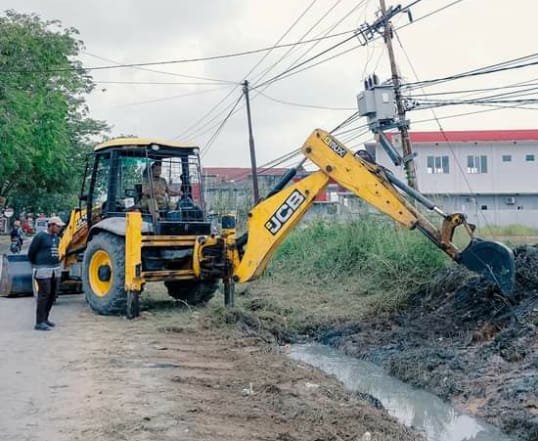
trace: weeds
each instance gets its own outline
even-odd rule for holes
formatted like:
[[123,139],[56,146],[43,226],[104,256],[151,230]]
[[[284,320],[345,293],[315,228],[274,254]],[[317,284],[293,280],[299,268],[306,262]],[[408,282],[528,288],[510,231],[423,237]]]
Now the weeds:
[[399,227],[389,221],[381,221],[376,217],[365,216],[362,221],[343,225],[319,222],[307,228],[294,232],[278,251],[270,267],[269,274],[288,274],[292,280],[313,281],[317,284],[321,283],[329,284],[345,282],[351,278],[359,281],[371,291],[375,286],[377,290],[397,293],[406,292],[427,280],[431,275],[448,262],[446,256],[421,235]]
[[364,216],[360,222],[340,224],[318,221],[295,230],[280,247],[261,280],[249,284],[248,289],[236,296],[236,308],[229,310],[215,305],[209,311],[213,325],[232,324],[258,332],[269,332],[280,342],[292,341],[301,336],[315,337],[336,329],[345,329],[347,324],[356,322],[365,316],[388,313],[403,307],[406,303],[410,292],[417,289],[430,280],[438,270],[451,262],[444,254],[419,233],[406,230],[376,216]]

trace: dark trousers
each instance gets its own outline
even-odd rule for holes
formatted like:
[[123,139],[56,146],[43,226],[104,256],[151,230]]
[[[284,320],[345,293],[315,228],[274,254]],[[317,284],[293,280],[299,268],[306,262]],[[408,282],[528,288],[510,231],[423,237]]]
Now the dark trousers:
[[36,279],[38,286],[36,320],[36,324],[42,323],[48,320],[50,311],[51,309],[58,291],[58,284],[59,280],[53,275],[52,278],[42,279]]

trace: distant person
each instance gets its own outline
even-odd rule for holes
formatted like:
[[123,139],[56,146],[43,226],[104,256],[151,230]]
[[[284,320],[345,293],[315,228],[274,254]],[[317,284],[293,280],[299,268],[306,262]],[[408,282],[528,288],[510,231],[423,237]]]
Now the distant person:
[[161,161],[155,161],[144,173],[142,185],[142,191],[141,208],[150,212],[154,218],[160,219],[160,211],[166,211],[170,209],[170,196],[179,196],[180,192],[174,191],[170,189],[166,180],[161,175],[162,168]]
[[33,238],[28,251],[29,260],[32,264],[34,269],[34,277],[38,286],[35,330],[44,331],[48,331],[56,325],[49,320],[49,315],[56,296],[58,292],[61,273],[61,267],[58,248],[60,239],[58,235],[62,227],[65,225],[59,217],[55,216],[48,219],[47,231],[40,232]]
[[22,249],[23,241],[23,236],[24,236],[20,220],[15,220],[12,228],[10,232],[11,244],[11,252],[18,252]]
[[27,235],[29,235],[33,234],[33,230],[31,225],[32,219],[27,217],[24,221],[22,225],[23,232]]

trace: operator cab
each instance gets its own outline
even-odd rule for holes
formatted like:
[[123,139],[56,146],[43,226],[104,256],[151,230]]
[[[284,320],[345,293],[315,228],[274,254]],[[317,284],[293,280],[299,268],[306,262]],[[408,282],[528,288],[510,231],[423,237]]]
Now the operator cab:
[[201,179],[201,168],[198,147],[167,141],[137,138],[120,138],[95,146],[94,162],[85,197],[89,227],[104,219],[124,217],[128,211],[141,210],[144,222],[152,225],[152,233],[165,235],[210,234],[210,223],[206,218]]

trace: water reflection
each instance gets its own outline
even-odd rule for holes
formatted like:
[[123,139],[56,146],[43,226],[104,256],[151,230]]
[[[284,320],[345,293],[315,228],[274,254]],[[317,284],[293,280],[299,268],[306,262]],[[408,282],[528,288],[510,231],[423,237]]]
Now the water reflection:
[[424,391],[416,389],[387,374],[378,366],[368,362],[349,357],[331,348],[321,345],[294,345],[291,350],[290,356],[294,359],[303,361],[337,377],[344,384],[347,389],[367,393],[379,399],[388,412],[405,425],[414,427],[423,432],[429,441],[516,441],[517,438],[509,437],[493,427],[465,414],[461,413],[434,395]]

